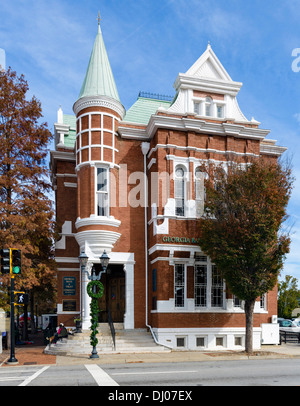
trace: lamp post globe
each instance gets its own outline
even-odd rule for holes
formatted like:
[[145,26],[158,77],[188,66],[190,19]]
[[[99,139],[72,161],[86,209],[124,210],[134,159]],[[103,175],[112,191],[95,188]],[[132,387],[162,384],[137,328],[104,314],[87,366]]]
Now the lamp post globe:
[[88,257],[84,251],[82,251],[79,257],[78,256],[80,263],[80,264],[84,269],[86,266],[88,261]]
[[100,258],[100,262],[102,266],[104,272],[108,266],[110,259],[105,250],[104,251]]

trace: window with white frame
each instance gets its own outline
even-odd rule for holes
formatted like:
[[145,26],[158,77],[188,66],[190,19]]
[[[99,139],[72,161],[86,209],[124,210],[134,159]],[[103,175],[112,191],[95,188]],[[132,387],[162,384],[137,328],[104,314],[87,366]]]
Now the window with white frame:
[[221,347],[225,346],[225,337],[223,336],[216,336],[216,346],[223,346]]
[[221,105],[217,105],[217,117],[219,118],[223,118],[224,116],[224,107]]
[[260,299],[260,308],[262,309],[266,309],[266,294],[265,294],[261,296]]
[[207,264],[198,264],[200,265],[195,265],[194,276],[195,280],[194,285],[194,292],[195,306],[196,308],[207,307]]
[[219,307],[219,308],[223,307],[224,295],[224,282],[222,277],[216,266],[217,265],[212,265],[212,275],[211,279],[212,283],[211,288],[211,306],[214,307]]
[[186,185],[185,178],[185,169],[181,166],[177,166],[175,170],[175,215],[184,217],[185,213],[185,189]]
[[238,297],[234,295],[233,298],[233,306],[236,308],[241,308],[242,306],[242,302]]
[[217,308],[215,307],[224,308],[224,281],[222,278],[215,265],[211,263],[207,256],[201,255],[195,256],[194,279],[194,301],[195,309],[208,308],[212,307]]
[[109,172],[108,168],[102,167],[98,167],[96,168],[97,174],[96,195],[97,209],[97,215],[100,216],[109,216],[109,188],[108,186]]
[[204,182],[206,176],[201,170],[198,166],[195,171],[195,193],[196,213],[196,217],[199,218],[203,215],[204,211],[204,204],[206,196],[206,192]]
[[208,116],[212,116],[213,114],[213,101],[211,97],[206,97],[205,102],[205,115]]
[[198,102],[194,102],[194,113],[198,115],[200,115],[200,103]]
[[185,305],[185,265],[183,264],[175,264],[174,286],[175,307],[180,308],[184,307]]
[[206,347],[207,345],[207,336],[198,336],[200,337],[196,337],[196,347]]
[[176,337],[176,346],[179,348],[186,347],[186,341],[187,337],[183,336],[185,337]]

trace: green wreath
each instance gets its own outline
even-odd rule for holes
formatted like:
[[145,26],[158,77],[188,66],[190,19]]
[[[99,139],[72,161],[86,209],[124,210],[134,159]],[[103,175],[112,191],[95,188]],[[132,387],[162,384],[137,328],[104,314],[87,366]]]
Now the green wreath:
[[[87,292],[90,297],[96,299],[98,299],[102,297],[104,292],[104,288],[103,284],[99,281],[95,280],[97,281],[90,281],[87,286]],[[98,287],[98,292],[96,293],[93,292],[93,288],[94,286]]]

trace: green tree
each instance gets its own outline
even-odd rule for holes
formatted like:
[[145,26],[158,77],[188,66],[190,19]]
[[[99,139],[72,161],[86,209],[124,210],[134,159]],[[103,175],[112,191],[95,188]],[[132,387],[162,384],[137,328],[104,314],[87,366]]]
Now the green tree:
[[292,318],[292,312],[295,308],[299,307],[297,298],[299,297],[299,291],[297,286],[298,280],[289,275],[286,275],[284,280],[278,282],[278,316],[284,318]]
[[209,179],[205,181],[206,193],[205,214],[200,221],[200,230],[201,236],[199,242],[200,247],[213,261],[221,273],[230,291],[241,300],[245,300],[246,348],[247,353],[253,353],[253,312],[256,299],[275,287],[278,275],[282,267],[285,256],[289,251],[290,239],[288,233],[281,232],[282,223],[287,219],[286,210],[292,188],[293,181],[290,168],[261,158],[254,161],[250,164],[228,163],[226,171],[220,166],[211,165],[206,169],[209,174]]

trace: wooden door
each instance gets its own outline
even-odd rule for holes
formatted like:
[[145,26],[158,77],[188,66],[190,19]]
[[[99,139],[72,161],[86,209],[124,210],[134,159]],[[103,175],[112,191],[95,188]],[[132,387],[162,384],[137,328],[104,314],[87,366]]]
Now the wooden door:
[[113,276],[109,278],[108,283],[107,301],[108,309],[110,310],[113,322],[124,322],[125,304],[125,277],[121,276],[115,277]]

